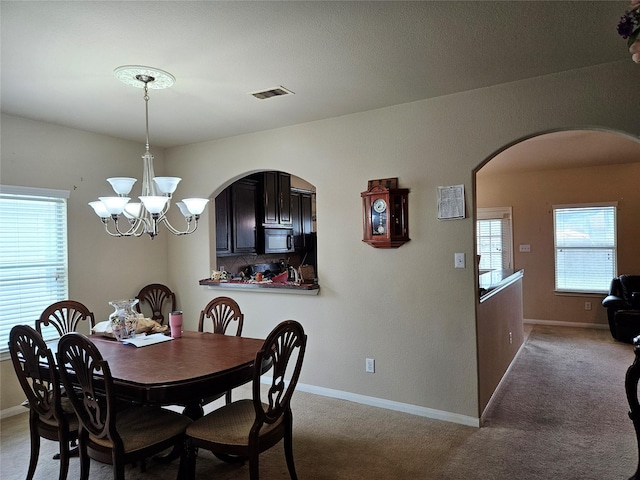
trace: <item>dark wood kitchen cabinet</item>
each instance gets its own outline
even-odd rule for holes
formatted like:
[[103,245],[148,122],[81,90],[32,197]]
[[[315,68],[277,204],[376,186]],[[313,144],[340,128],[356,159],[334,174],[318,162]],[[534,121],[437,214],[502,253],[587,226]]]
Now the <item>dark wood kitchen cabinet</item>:
[[224,255],[233,253],[231,232],[232,234],[231,217],[231,187],[229,186],[215,198],[216,233],[216,255]]
[[256,211],[258,194],[257,181],[243,179],[231,185],[216,197],[216,252],[217,256],[257,253],[257,222]]
[[263,225],[273,228],[277,228],[278,226],[290,228],[292,224],[291,211],[291,198],[290,194],[291,186],[291,177],[289,173],[273,172],[263,172]]
[[298,251],[305,249],[305,245],[306,235],[312,233],[312,192],[307,190],[291,189],[291,216],[293,228],[294,244],[294,249]]

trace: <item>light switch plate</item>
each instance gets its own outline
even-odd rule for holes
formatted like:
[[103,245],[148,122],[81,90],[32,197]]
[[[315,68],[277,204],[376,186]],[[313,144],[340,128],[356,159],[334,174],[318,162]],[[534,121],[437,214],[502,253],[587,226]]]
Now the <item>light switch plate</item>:
[[528,244],[520,244],[519,247],[519,252],[530,252],[531,250],[531,246]]
[[465,268],[465,254],[463,253],[455,253],[454,258],[454,264],[455,268]]

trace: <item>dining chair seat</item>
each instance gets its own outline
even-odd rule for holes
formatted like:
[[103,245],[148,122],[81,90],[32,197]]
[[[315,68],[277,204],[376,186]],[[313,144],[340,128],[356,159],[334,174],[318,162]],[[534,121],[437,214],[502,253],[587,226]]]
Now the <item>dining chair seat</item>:
[[[132,406],[118,412],[115,426],[122,440],[125,454],[132,453],[146,449],[156,444],[160,438],[170,438],[178,436],[185,431],[191,420],[185,416],[169,410],[158,408]],[[112,441],[107,437],[99,438],[89,434],[91,444],[103,447],[110,452],[113,447]]]
[[[234,445],[240,447],[248,447],[248,434],[255,421],[256,415],[253,399],[244,399],[232,403],[222,409],[215,410],[210,413],[188,427],[187,434],[191,438],[203,440],[210,444],[227,445]],[[265,424],[261,431],[261,435],[266,435],[280,426],[283,421],[282,417],[272,424]],[[268,409],[268,405],[263,404],[264,411]]]

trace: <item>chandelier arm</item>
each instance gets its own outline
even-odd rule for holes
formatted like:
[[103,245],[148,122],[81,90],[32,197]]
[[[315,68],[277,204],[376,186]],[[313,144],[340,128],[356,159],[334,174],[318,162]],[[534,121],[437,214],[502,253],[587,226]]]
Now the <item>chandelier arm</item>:
[[187,225],[185,230],[179,230],[172,226],[166,217],[162,218],[158,221],[164,223],[165,227],[174,235],[185,235],[193,233],[197,229],[199,217],[197,214],[196,216],[185,218]]
[[[118,219],[114,219],[115,235],[109,232],[112,236],[125,237],[131,236],[134,237],[139,237],[143,235],[146,231],[146,222],[144,218],[140,218],[131,223],[129,229],[125,231],[121,231],[119,225]],[[142,224],[142,229],[139,228]]]

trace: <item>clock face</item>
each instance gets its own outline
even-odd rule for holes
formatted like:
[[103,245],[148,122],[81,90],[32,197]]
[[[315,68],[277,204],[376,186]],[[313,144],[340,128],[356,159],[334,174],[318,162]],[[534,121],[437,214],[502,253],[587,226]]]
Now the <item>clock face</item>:
[[373,204],[373,208],[376,212],[380,213],[385,212],[387,207],[386,202],[382,199],[376,199]]
[[383,236],[386,234],[387,212],[387,205],[384,199],[379,198],[374,201],[371,206],[371,234],[375,236]]

